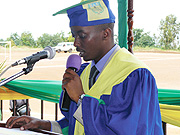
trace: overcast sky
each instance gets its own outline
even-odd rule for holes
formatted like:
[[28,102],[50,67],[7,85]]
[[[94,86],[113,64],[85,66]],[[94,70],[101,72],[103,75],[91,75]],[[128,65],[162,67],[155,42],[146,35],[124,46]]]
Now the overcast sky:
[[[31,32],[35,40],[44,33],[53,34],[59,33],[63,30],[66,34],[70,31],[69,26],[69,20],[66,14],[54,16],[52,16],[53,13],[77,3],[81,0],[0,0],[0,39],[4,39],[4,40],[12,34],[17,32],[19,36],[23,32],[27,31]],[[180,4],[180,0],[134,0],[134,23],[133,28],[139,28],[144,29],[145,32],[150,32],[151,34],[158,33],[158,29],[161,19],[164,19],[167,15],[174,14],[177,18],[180,23],[180,10],[179,6]],[[110,5],[112,9],[117,17],[117,0],[110,0]],[[115,28],[117,30],[117,24]]]

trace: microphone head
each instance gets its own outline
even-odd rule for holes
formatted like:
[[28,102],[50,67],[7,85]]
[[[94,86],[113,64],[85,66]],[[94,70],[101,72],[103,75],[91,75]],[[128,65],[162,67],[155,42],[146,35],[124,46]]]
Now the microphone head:
[[45,52],[46,50],[47,54],[47,58],[50,59],[54,58],[54,57],[56,53],[55,49],[50,46],[46,46],[44,49]]
[[69,56],[67,60],[66,67],[67,68],[72,68],[76,69],[76,73],[77,72],[80,70],[81,64],[82,61],[80,56],[76,54],[73,54]]

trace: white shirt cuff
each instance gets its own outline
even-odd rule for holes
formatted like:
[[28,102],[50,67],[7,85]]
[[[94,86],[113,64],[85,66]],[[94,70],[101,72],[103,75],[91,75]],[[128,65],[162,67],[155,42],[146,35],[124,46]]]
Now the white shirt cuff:
[[83,125],[82,111],[82,102],[77,109],[73,116],[77,119],[75,120],[77,120]]
[[58,122],[54,121],[50,121],[51,123],[51,130],[52,132],[61,133],[62,135],[62,130]]

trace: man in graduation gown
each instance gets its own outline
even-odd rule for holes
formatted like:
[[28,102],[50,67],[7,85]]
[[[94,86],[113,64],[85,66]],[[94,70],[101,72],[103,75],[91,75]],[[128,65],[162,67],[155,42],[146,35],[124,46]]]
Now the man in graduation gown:
[[[58,121],[64,134],[69,133],[67,134],[83,135],[84,133],[88,135],[111,135],[115,134],[120,135],[161,135],[162,133],[161,118],[158,99],[158,93],[156,83],[154,78],[148,67],[125,49],[120,49],[118,45],[114,45],[113,33],[113,29],[115,18],[111,10],[110,9],[108,0],[104,0],[74,7],[67,10],[68,16],[70,20],[70,25],[72,34],[75,39],[74,45],[80,53],[79,55],[86,61],[93,60],[87,65],[83,64],[79,72],[80,78],[75,72],[70,69],[67,69],[64,74],[62,84],[63,82],[62,88],[66,89],[71,99],[72,99],[69,112],[62,111],[65,117],[63,120]],[[98,72],[95,83],[90,88],[89,83],[90,72],[93,66],[97,67]],[[62,97],[61,95],[60,105],[62,101]]]
[[[161,117],[158,99],[158,92],[155,79],[148,67],[125,49],[114,44],[113,33],[115,18],[109,6],[109,0],[98,0],[100,1],[92,2],[87,4],[74,6],[67,9],[67,13],[70,20],[70,24],[72,35],[75,38],[74,45],[80,53],[79,54],[83,59],[85,61],[92,61],[89,63],[82,64],[80,71],[77,73],[68,68],[63,75],[62,88],[66,90],[71,100],[70,106],[68,111],[63,111],[61,107],[61,113],[65,116],[62,120],[56,122],[54,121],[39,121],[29,117],[28,125],[21,126],[24,129],[28,129],[30,124],[32,121],[37,124],[41,124],[41,128],[65,134],[74,135],[84,135],[82,134],[91,135],[163,135]],[[92,73],[93,79],[90,76],[92,68],[95,69],[95,73]],[[61,105],[63,98],[61,95],[60,104]],[[8,124],[10,123],[10,119]]]

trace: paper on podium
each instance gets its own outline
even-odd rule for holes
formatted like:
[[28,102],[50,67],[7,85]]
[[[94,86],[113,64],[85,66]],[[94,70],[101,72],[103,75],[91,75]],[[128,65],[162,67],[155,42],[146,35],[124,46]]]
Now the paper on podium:
[[0,127],[0,135],[44,135],[41,133],[39,133],[27,130],[21,131],[20,128],[13,128],[11,129]]

